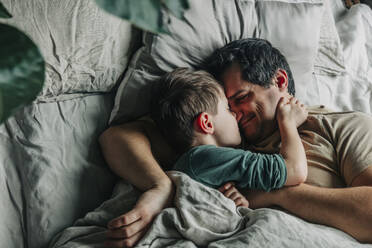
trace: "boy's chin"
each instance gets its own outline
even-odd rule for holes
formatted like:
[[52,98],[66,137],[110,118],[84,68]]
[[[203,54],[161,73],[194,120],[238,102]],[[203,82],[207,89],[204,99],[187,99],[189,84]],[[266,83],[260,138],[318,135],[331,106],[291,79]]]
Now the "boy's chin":
[[242,141],[240,140],[236,142],[231,146],[234,147],[240,147]]

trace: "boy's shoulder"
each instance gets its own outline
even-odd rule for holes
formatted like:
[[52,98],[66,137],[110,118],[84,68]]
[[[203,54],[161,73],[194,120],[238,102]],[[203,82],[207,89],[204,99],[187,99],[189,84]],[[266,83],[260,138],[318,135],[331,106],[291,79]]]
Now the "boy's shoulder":
[[197,163],[214,163],[217,161],[223,161],[227,160],[232,157],[236,157],[243,154],[247,152],[241,149],[229,147],[218,147],[214,145],[203,145],[195,147],[194,147],[188,151],[187,157],[188,156],[190,160],[190,162]]

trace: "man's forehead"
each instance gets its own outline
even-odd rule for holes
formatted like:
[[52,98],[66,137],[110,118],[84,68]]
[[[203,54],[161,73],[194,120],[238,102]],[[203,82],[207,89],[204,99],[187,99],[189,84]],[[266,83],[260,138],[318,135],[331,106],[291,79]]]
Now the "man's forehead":
[[248,91],[250,87],[250,83],[249,83],[242,78],[242,74],[241,72],[240,65],[236,63],[233,63],[229,68],[224,71],[221,78],[224,86],[225,94],[228,99],[229,100],[234,98],[241,93],[245,91]]
[[241,94],[249,92],[253,90],[255,85],[249,82],[243,80],[239,80],[239,82],[231,83],[224,84],[224,86],[225,94],[228,100],[232,100]]

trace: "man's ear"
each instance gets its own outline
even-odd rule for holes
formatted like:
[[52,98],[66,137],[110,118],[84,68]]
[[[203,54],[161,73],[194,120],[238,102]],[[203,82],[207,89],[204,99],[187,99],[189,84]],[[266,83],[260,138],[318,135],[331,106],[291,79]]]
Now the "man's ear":
[[214,128],[211,115],[205,112],[201,112],[197,117],[195,121],[195,123],[198,129],[202,132],[206,134],[213,134],[214,130]]
[[288,85],[288,79],[287,72],[283,69],[278,69],[275,75],[275,77],[274,82],[281,92],[283,90],[287,91]]

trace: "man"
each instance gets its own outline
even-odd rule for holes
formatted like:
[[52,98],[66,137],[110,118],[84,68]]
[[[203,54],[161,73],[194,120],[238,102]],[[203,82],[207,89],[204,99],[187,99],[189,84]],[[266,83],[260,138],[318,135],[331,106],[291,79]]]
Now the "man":
[[[372,116],[356,112],[332,113],[322,108],[316,108],[314,112],[310,108],[308,120],[298,129],[305,148],[309,166],[307,184],[285,188],[268,193],[249,191],[245,193],[252,208],[265,207],[277,205],[308,221],[335,227],[348,233],[361,242],[372,242],[372,142],[372,132],[367,131],[372,123]],[[276,106],[280,98],[296,93],[290,68],[283,55],[266,41],[257,39],[245,39],[235,41],[216,51],[207,62],[209,72],[222,82],[231,108],[236,114],[236,118],[250,148],[260,152],[277,152],[280,142],[275,119]],[[140,239],[155,216],[165,207],[169,205],[174,194],[171,182],[158,164],[162,164],[165,169],[172,164],[177,156],[165,142],[152,122],[143,120],[110,128],[99,138],[108,163],[114,172],[144,191],[133,210],[110,222],[108,236],[111,240],[107,242],[111,247],[132,246]],[[227,196],[231,185],[227,184],[219,189]]]

